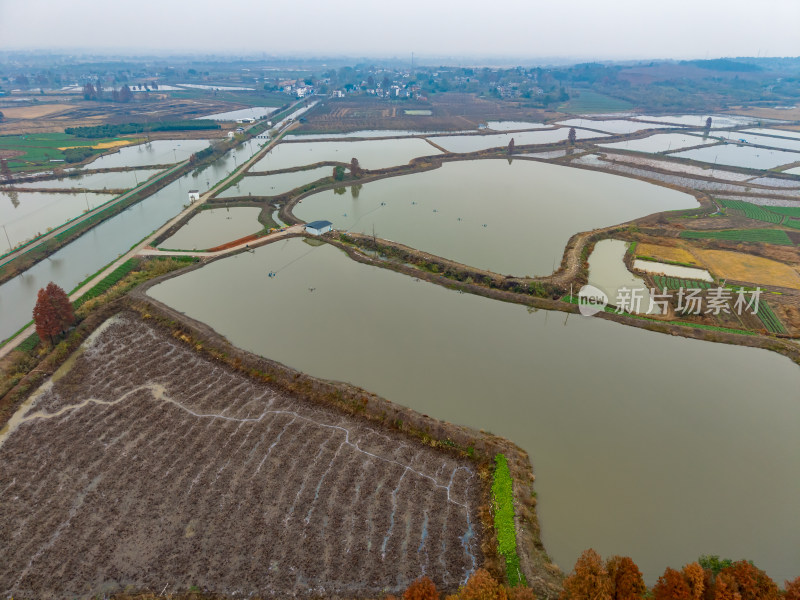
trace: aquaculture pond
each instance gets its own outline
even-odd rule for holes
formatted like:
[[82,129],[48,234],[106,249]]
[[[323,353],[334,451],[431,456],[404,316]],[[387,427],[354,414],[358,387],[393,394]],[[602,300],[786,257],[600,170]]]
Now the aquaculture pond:
[[[651,297],[646,284],[641,278],[634,275],[627,268],[623,260],[628,248],[628,243],[620,240],[607,239],[598,241],[588,259],[589,268],[588,283],[605,293],[610,305],[617,306],[620,298],[633,300],[637,297],[638,307],[633,304],[628,305],[634,312],[646,314],[656,314],[660,312],[657,305],[650,306]],[[625,292],[626,288],[632,292]]]
[[576,118],[558,122],[557,124],[567,127],[574,127],[592,129],[602,131],[611,134],[628,134],[643,130],[650,129],[669,128],[671,125],[661,124],[648,124],[622,119],[596,120]]
[[262,208],[252,207],[226,207],[201,210],[173,235],[160,244],[160,248],[179,250],[202,250],[216,247],[225,243],[239,239],[262,230],[264,226],[257,220]]
[[38,235],[45,233],[51,228],[62,225],[69,220],[112,199],[114,195],[89,193],[73,193],[14,192],[0,190],[0,224],[5,232],[0,237],[0,248],[4,248],[1,254],[9,250],[8,245],[14,246]]
[[604,173],[526,160],[490,159],[486,160],[446,162],[440,169],[380,180],[338,193],[334,190],[323,191],[304,198],[293,210],[295,216],[307,222],[322,219],[331,221],[336,229],[372,234],[469,265],[505,274],[524,275],[550,274],[559,263],[569,238],[578,232],[623,222],[661,211],[697,207],[694,196],[640,181]]
[[209,140],[154,140],[148,143],[121,147],[118,152],[102,156],[89,163],[85,168],[90,169],[104,169],[122,167],[133,167],[176,163],[188,159],[192,154],[209,146]]
[[760,148],[744,145],[737,145],[732,143],[690,150],[672,154],[672,156],[710,163],[757,169],[770,169],[775,167],[800,161],[800,153],[794,153],[785,151]]
[[800,369],[786,358],[768,351],[673,337],[580,315],[541,311],[454,291],[380,268],[358,264],[330,245],[313,246],[293,238],[213,263],[152,288],[149,295],[209,325],[238,346],[322,378],[347,381],[432,416],[506,436],[528,451],[535,469],[539,511],[546,551],[568,572],[581,551],[592,546],[604,555],[632,555],[651,585],[667,565],[682,565],[708,553],[752,559],[777,581],[793,578],[800,563],[800,521],[795,516],[800,497],[800,479],[797,475]]
[[354,141],[280,143],[276,146],[263,158],[252,167],[251,171],[271,171],[316,163],[325,161],[350,163],[352,158],[357,158],[362,168],[375,169],[407,164],[411,159],[422,156],[437,155],[442,153],[423,139],[415,138],[401,139]]
[[125,171],[113,171],[74,176],[57,179],[50,179],[39,181],[15,184],[15,187],[20,187],[28,189],[83,189],[92,190],[115,189],[115,190],[132,188],[139,184],[143,183],[153,176],[162,171],[153,169],[134,169]]
[[514,121],[488,121],[486,124],[487,128],[496,131],[522,130],[529,129],[537,129],[550,127],[550,126],[540,122]]
[[642,121],[657,122],[692,127],[704,127],[709,116],[712,118],[712,129],[740,126],[756,123],[759,120],[751,117],[728,115],[681,115],[661,116],[637,115],[635,118]]
[[332,175],[333,169],[330,165],[321,167],[262,176],[246,176],[217,196],[221,198],[229,198],[243,196],[274,196],[282,194],[315,181]]
[[687,134],[671,133],[666,133],[662,134],[657,134],[644,138],[604,144],[600,146],[605,148],[644,152],[667,152],[689,147],[700,146],[706,144],[713,144],[719,141],[710,137],[706,138]]
[[233,121],[237,119],[249,118],[256,119],[262,119],[267,117],[277,109],[274,107],[251,107],[253,108],[248,108],[206,115],[197,119],[208,119],[220,121]]
[[[539,144],[550,144],[560,142],[566,143],[569,131],[568,127],[552,129],[528,131],[501,134],[473,135],[431,136],[430,140],[450,152],[459,153],[466,153],[498,147],[506,147],[513,138],[516,145]],[[606,134],[585,131],[576,131],[576,139],[581,140],[602,137]]]
[[[206,190],[249,156],[251,151],[258,151],[258,146],[247,143],[239,146],[201,171],[196,171],[173,182],[141,202],[110,218],[16,277],[0,285],[0,341],[4,340],[30,321],[38,290],[52,281],[69,291],[88,276],[115,259],[180,212],[188,202],[188,191],[192,189]],[[6,198],[0,200],[0,204],[10,201]],[[77,198],[83,199],[83,194],[78,194]],[[90,193],[89,198],[91,206],[92,197]]]

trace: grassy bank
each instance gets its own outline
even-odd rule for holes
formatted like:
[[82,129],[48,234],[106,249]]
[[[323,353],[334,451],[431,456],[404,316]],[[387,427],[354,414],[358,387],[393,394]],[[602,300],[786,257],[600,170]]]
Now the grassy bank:
[[527,586],[527,581],[521,569],[519,556],[517,552],[516,529],[514,519],[513,490],[513,483],[506,457],[502,454],[497,454],[495,458],[495,467],[492,488],[492,508],[494,515],[494,526],[497,538],[498,551],[505,560],[507,578],[512,587]]

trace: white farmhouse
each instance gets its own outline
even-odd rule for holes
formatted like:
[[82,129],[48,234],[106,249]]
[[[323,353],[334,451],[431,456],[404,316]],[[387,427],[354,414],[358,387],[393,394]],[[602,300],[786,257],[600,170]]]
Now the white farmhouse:
[[312,235],[320,235],[328,232],[332,230],[332,222],[325,220],[318,220],[305,224],[305,231]]

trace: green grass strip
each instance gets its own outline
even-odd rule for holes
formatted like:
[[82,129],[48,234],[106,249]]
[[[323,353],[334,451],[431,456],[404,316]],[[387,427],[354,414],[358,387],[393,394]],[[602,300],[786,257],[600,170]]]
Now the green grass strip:
[[514,587],[527,584],[526,578],[521,571],[519,558],[517,552],[513,499],[513,483],[506,457],[500,453],[495,456],[495,466],[492,490],[492,497],[494,513],[494,524],[497,537],[499,553],[506,559],[506,570],[510,585]]
[[740,242],[761,242],[779,245],[794,245],[788,236],[785,231],[770,229],[749,229],[747,230],[707,230],[703,231],[691,230],[681,232],[679,237],[687,239],[716,239]]
[[134,259],[129,259],[123,263],[108,275],[95,285],[79,298],[73,302],[74,309],[76,309],[89,300],[102,294],[133,270],[138,264],[138,260]]

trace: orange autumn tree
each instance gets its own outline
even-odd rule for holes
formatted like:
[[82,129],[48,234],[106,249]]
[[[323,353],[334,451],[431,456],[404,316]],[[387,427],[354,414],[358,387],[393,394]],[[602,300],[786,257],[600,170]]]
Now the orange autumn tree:
[[682,574],[688,586],[692,600],[703,600],[706,587],[706,575],[704,570],[699,563],[693,562],[683,567]]
[[738,587],[738,591],[741,596],[742,600],[778,600],[780,597],[780,593],[776,584],[763,570],[759,569],[749,562],[744,560],[733,562],[733,565],[722,570],[721,574],[728,574],[733,577]]
[[668,567],[653,588],[653,600],[692,600],[692,595],[689,586],[681,573],[674,569]]
[[784,594],[784,600],[800,600],[800,576],[791,581],[785,581],[784,586],[785,591]]
[[612,586],[611,595],[613,600],[640,600],[647,591],[642,574],[638,567],[630,557],[612,556],[606,562],[606,569]]
[[33,311],[33,316],[37,333],[42,341],[49,339],[53,344],[53,338],[62,333],[75,321],[73,309],[68,297],[64,290],[51,281],[45,288],[39,290],[36,304]]
[[404,593],[403,596],[403,600],[439,600],[440,596],[438,591],[435,585],[431,579],[427,577],[423,577],[412,582]]
[[714,591],[714,600],[741,600],[741,596],[738,590],[738,586],[733,576],[722,571],[720,574],[716,576],[713,587]]
[[469,579],[458,595],[459,600],[507,600],[508,598],[505,588],[499,583],[494,578],[486,569],[478,569]]
[[577,561],[571,575],[565,580],[563,590],[560,596],[560,600],[612,600],[612,585],[607,571],[599,554],[593,549],[585,550]]

